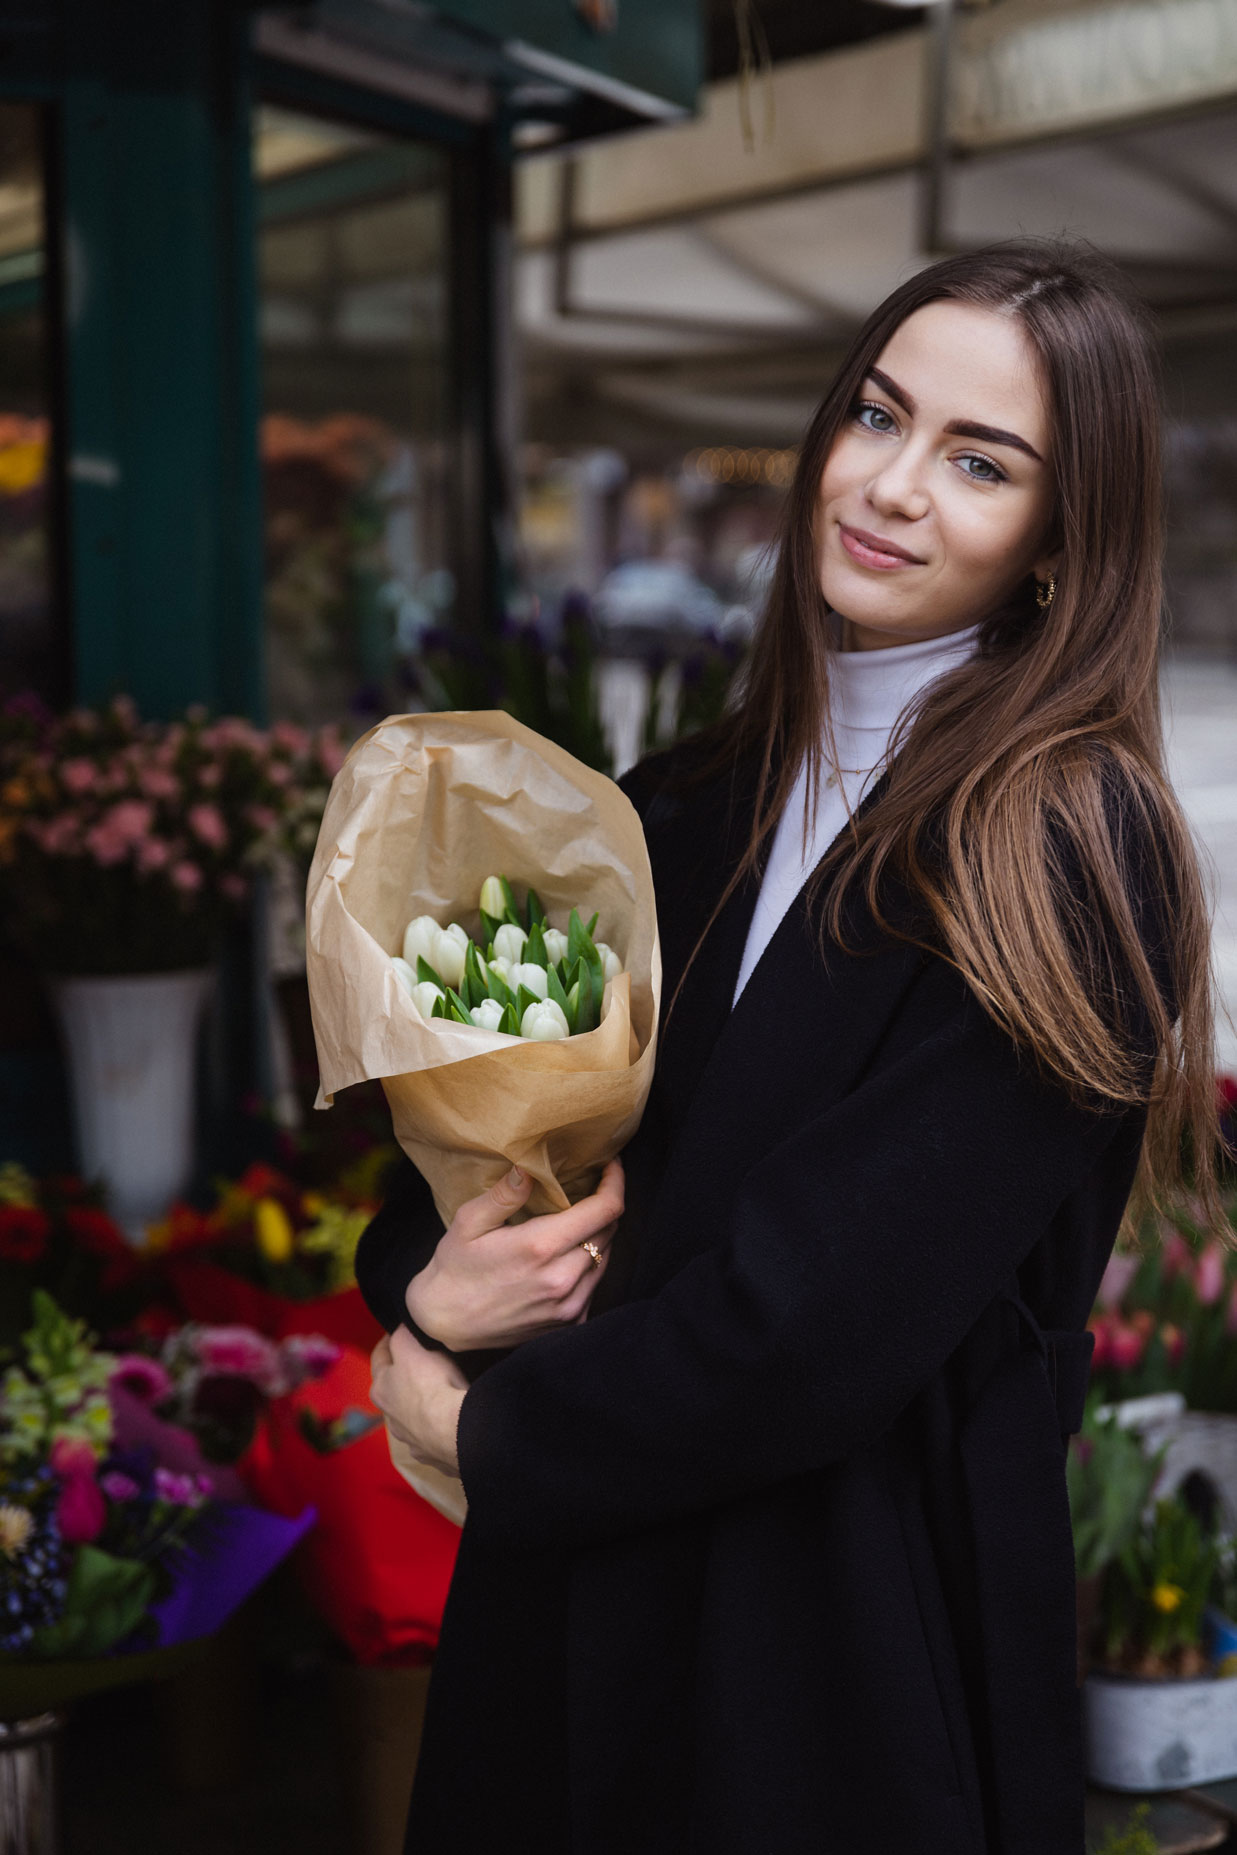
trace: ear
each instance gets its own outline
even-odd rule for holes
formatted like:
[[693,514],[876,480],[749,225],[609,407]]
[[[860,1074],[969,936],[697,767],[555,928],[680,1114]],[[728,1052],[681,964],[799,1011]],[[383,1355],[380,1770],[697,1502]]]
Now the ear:
[[1037,582],[1044,583],[1050,573],[1054,575],[1059,574],[1063,551],[1059,546],[1040,555],[1034,562],[1031,569]]

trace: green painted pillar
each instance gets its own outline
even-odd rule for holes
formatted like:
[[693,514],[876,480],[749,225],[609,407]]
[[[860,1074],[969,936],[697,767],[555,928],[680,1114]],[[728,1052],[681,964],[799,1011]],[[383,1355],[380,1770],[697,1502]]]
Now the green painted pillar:
[[66,0],[71,18],[61,116],[69,568],[77,698],[92,703],[125,689],[152,718],[195,703],[262,716],[261,526],[247,25],[240,9],[208,0]]

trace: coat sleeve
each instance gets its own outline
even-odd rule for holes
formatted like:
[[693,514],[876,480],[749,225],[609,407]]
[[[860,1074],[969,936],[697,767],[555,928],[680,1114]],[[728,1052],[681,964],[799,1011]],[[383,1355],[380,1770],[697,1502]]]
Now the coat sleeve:
[[691,1515],[840,1460],[878,1438],[947,1359],[1113,1138],[1125,1113],[1077,1105],[1019,1054],[944,961],[932,960],[917,986],[915,1007],[895,1052],[857,1088],[792,1134],[736,1183],[728,1227],[652,1298],[615,1308],[580,1327],[529,1342],[470,1387],[457,1430],[461,1472],[474,1530],[530,1549],[591,1543]]
[[[952,1354],[1072,1193],[1087,1179],[1136,1107],[1075,1099],[994,1023],[948,961],[929,958],[878,1064],[854,1090],[803,1124],[735,1183],[726,1228],[655,1295],[525,1345],[470,1388],[460,1409],[459,1465],[474,1532],[532,1549],[590,1544],[689,1516],[839,1461],[877,1440]],[[1173,1007],[1159,902],[1142,887],[1132,864],[1138,922],[1163,994]],[[1135,1044],[1149,1057],[1151,1028],[1147,1019],[1132,1025]]]

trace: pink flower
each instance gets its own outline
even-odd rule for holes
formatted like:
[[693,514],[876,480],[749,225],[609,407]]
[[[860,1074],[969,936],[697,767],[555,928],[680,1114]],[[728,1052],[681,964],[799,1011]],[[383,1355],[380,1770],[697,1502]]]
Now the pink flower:
[[152,800],[166,799],[173,800],[180,795],[180,781],[165,766],[158,764],[149,764],[140,772],[138,782],[143,793]]
[[102,1531],[107,1519],[107,1508],[103,1491],[92,1475],[73,1475],[64,1484],[57,1502],[56,1517],[63,1540],[70,1543],[88,1543],[96,1539]]
[[149,833],[153,823],[153,809],[147,801],[129,799],[113,805],[100,823],[128,843],[136,842]]
[[96,1458],[94,1450],[85,1439],[61,1435],[56,1438],[49,1453],[49,1463],[54,1473],[63,1479],[86,1476],[93,1479],[96,1468]]
[[85,837],[85,847],[101,867],[110,867],[125,861],[129,853],[130,845],[127,839],[100,823],[89,830]]
[[156,1494],[160,1499],[176,1505],[195,1507],[201,1505],[207,1491],[198,1486],[200,1477],[187,1473],[180,1473],[158,1465],[154,1472],[154,1483]]
[[1138,1269],[1139,1258],[1130,1254],[1113,1253],[1107,1263],[1097,1296],[1097,1302],[1105,1310],[1119,1305]]
[[248,892],[248,885],[244,877],[236,873],[232,872],[224,875],[219,879],[219,888],[227,899],[237,902],[243,901]]
[[202,787],[209,790],[214,790],[220,785],[222,778],[222,770],[217,763],[205,763],[198,771],[197,778]]
[[1131,1371],[1139,1365],[1146,1350],[1146,1335],[1134,1326],[1115,1322],[1110,1334],[1110,1356],[1112,1365],[1119,1371]]
[[292,778],[291,769],[284,762],[273,760],[268,763],[266,770],[267,776],[271,783],[278,787],[283,787],[289,784]]
[[284,751],[298,756],[308,751],[309,737],[306,730],[289,721],[278,721],[271,728],[270,737],[273,744]]
[[119,1358],[108,1380],[109,1387],[120,1386],[149,1406],[157,1405],[170,1395],[173,1389],[172,1379],[160,1362],[144,1354],[137,1353],[123,1355]]
[[333,779],[342,766],[345,755],[345,750],[337,731],[331,727],[320,731],[317,742],[318,755],[329,777]]
[[1179,1229],[1172,1228],[1163,1242],[1162,1271],[1166,1279],[1189,1270],[1192,1262],[1193,1254],[1191,1247]]
[[165,868],[171,859],[171,848],[164,839],[151,837],[143,841],[137,852],[137,862],[139,870],[144,873],[150,873]]
[[1164,1323],[1159,1329],[1168,1364],[1175,1368],[1180,1362],[1184,1354],[1186,1342],[1186,1337],[1183,1331],[1173,1323]]
[[47,856],[75,855],[82,848],[78,821],[72,814],[64,814],[41,825],[31,825],[30,832],[35,841]]
[[256,831],[265,832],[274,828],[278,821],[278,814],[272,808],[258,804],[247,807],[246,818]]
[[91,791],[96,784],[98,776],[97,768],[91,760],[79,757],[65,761],[60,770],[61,779],[67,790],[76,795],[80,795]]
[[140,1491],[138,1483],[120,1471],[113,1470],[105,1473],[100,1479],[100,1485],[105,1495],[111,1500],[124,1501],[134,1498]]
[[1198,1260],[1195,1272],[1195,1291],[1200,1302],[1205,1306],[1210,1306],[1219,1301],[1224,1289],[1226,1278],[1226,1259],[1223,1247],[1218,1241],[1213,1241],[1204,1250]]
[[173,865],[170,874],[173,884],[185,894],[195,893],[203,886],[203,876],[201,868],[185,859]]
[[211,848],[222,849],[227,843],[227,829],[223,818],[215,804],[199,803],[189,809],[188,818],[190,827],[200,840]]
[[232,1376],[248,1379],[268,1396],[280,1395],[287,1389],[286,1376],[278,1349],[272,1342],[253,1330],[242,1326],[212,1326],[199,1329],[194,1343],[203,1376]]
[[296,1378],[321,1378],[341,1357],[342,1349],[337,1343],[320,1334],[294,1334],[284,1339],[281,1348],[285,1362],[289,1363]]

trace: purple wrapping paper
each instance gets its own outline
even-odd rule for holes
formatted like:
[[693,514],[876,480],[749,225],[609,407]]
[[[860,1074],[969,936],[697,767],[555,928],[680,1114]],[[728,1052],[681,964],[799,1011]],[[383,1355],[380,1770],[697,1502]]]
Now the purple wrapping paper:
[[218,1503],[209,1512],[208,1528],[199,1547],[190,1546],[176,1561],[174,1590],[150,1611],[158,1626],[157,1647],[169,1647],[215,1632],[299,1542],[316,1522],[317,1510],[308,1504],[297,1517],[287,1518],[246,1504]]

